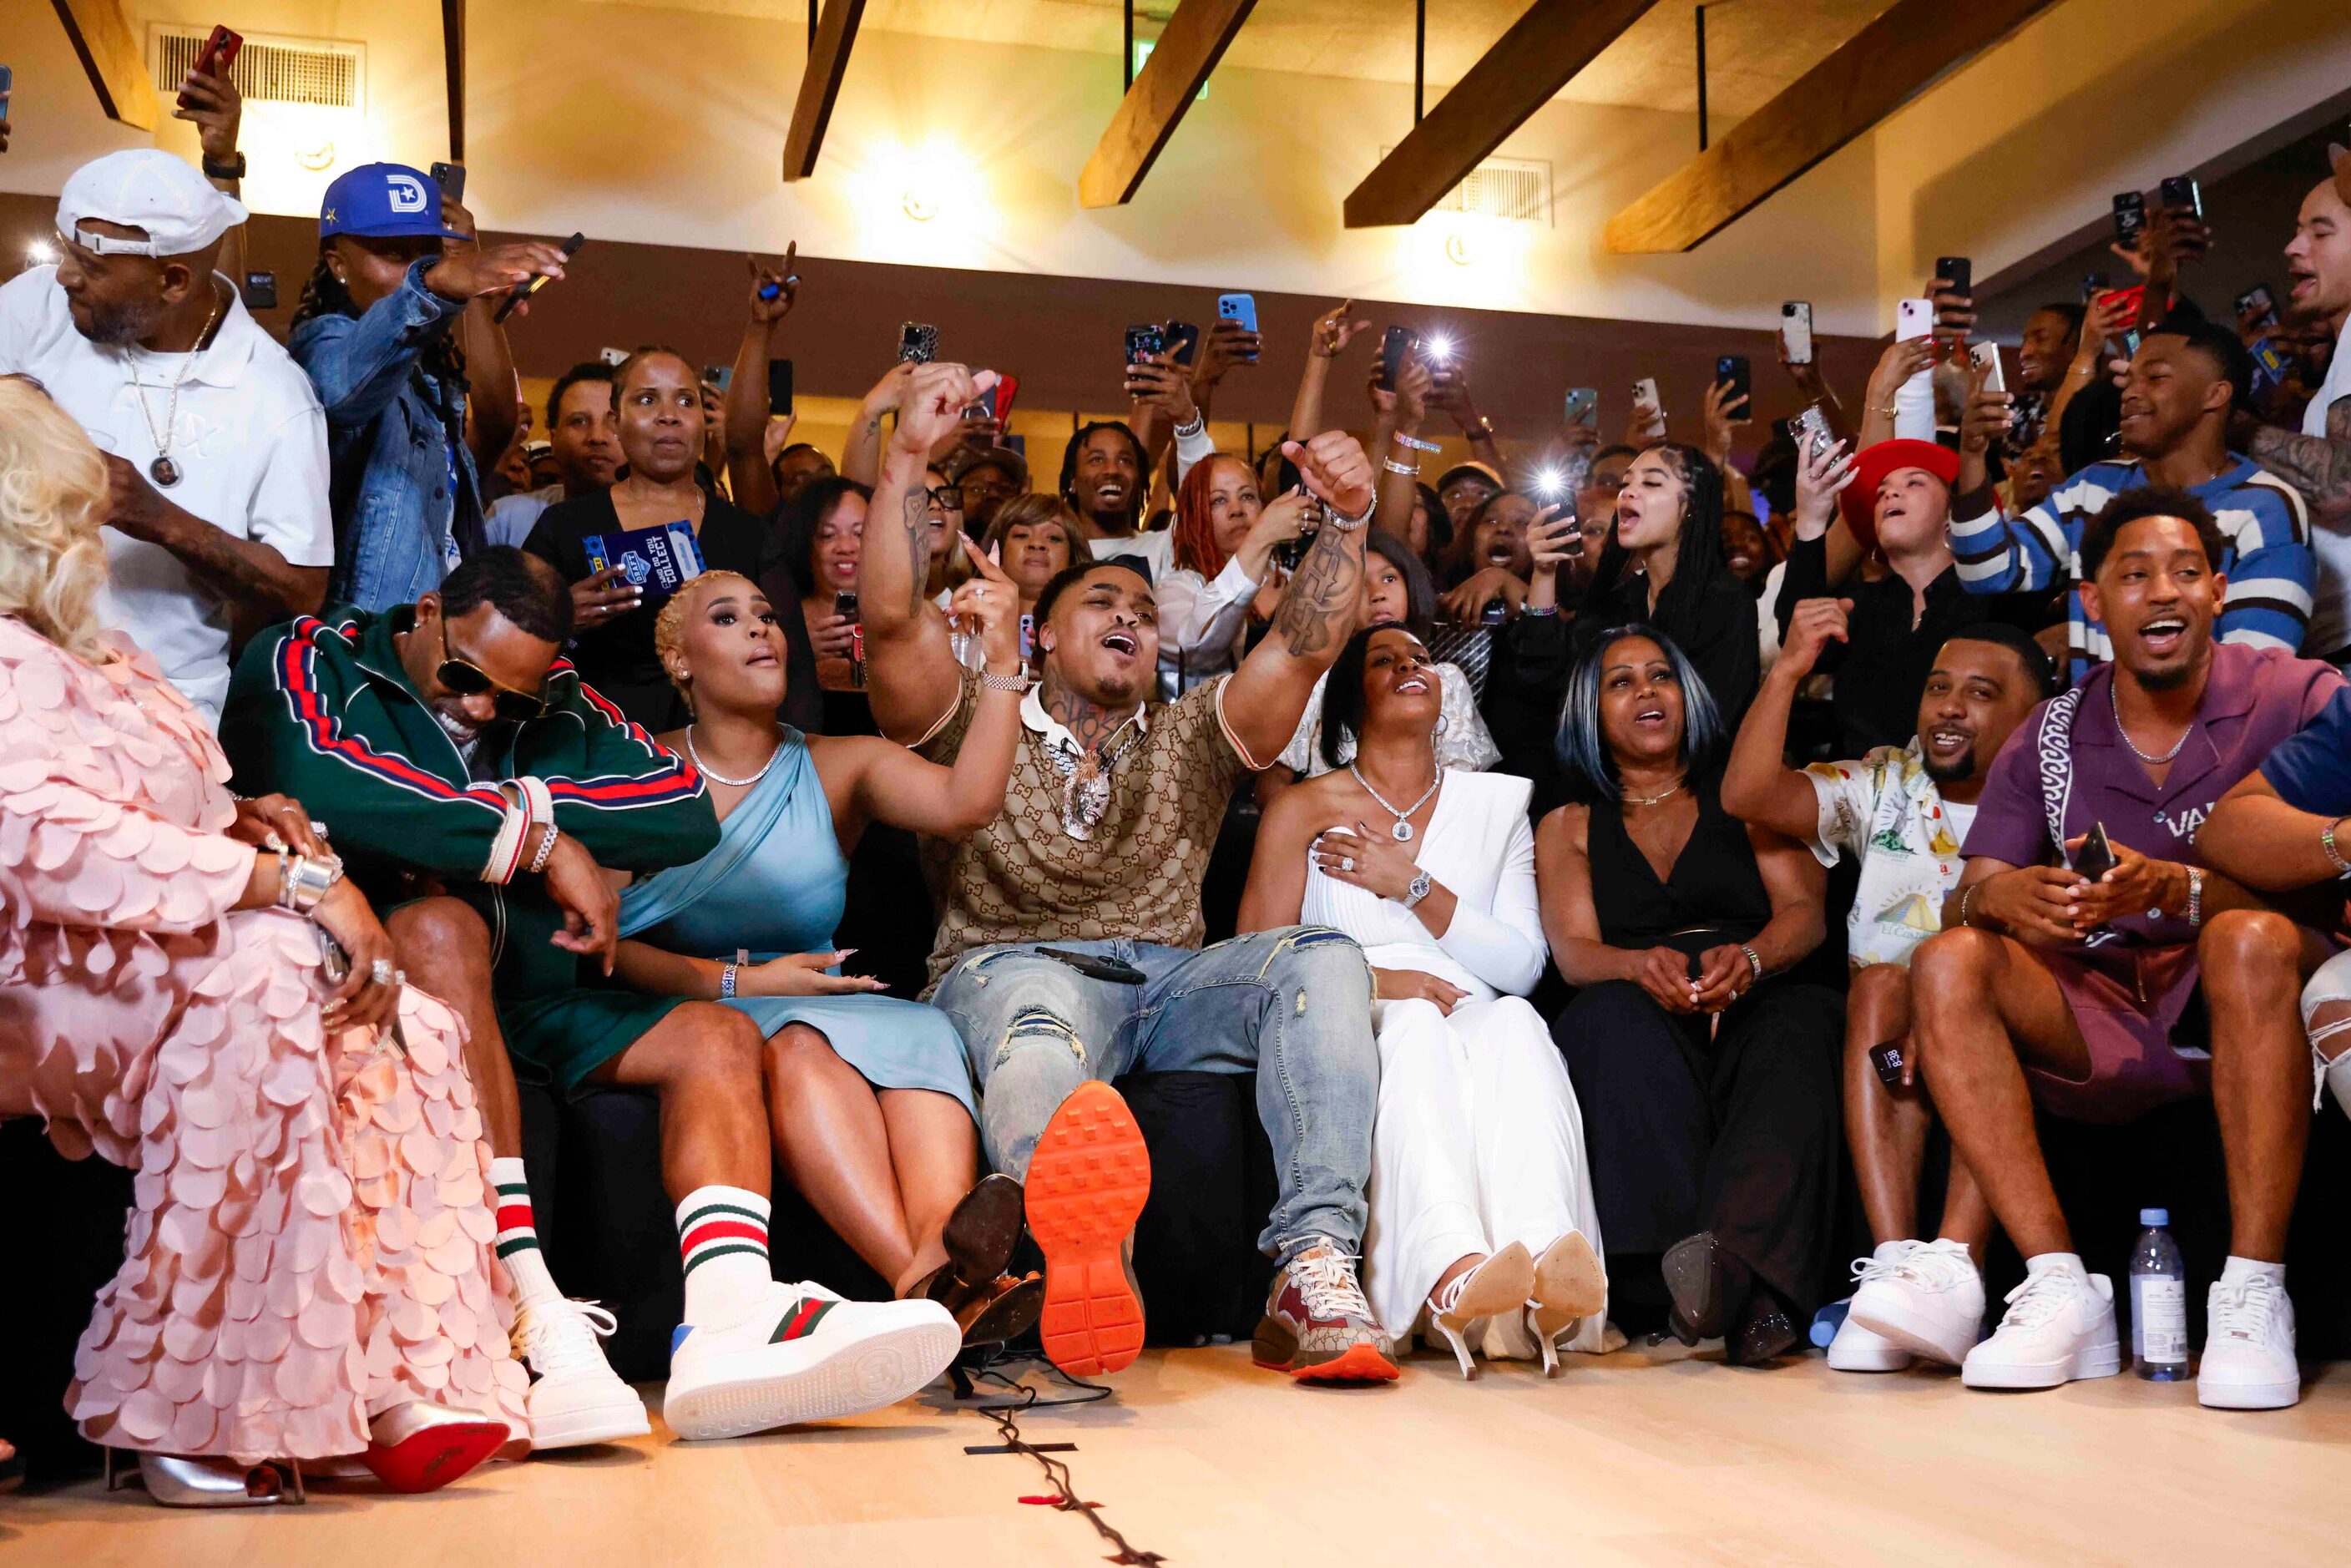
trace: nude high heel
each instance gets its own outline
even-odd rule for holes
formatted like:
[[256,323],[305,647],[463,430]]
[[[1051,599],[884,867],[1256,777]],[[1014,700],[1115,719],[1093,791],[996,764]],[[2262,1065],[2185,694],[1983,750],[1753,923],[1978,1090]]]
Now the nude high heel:
[[415,1401],[395,1406],[370,1420],[371,1442],[362,1458],[368,1469],[389,1488],[402,1492],[431,1491],[462,1478],[507,1440],[510,1432],[505,1422],[486,1417],[475,1411]]
[[1546,1377],[1555,1377],[1562,1374],[1556,1346],[1557,1337],[1583,1318],[1605,1311],[1606,1280],[1604,1265],[1583,1234],[1572,1230],[1555,1240],[1535,1262],[1533,1285],[1527,1303],[1530,1325],[1541,1350]]
[[1519,1309],[1534,1287],[1535,1263],[1522,1243],[1512,1242],[1463,1272],[1427,1299],[1427,1321],[1453,1349],[1466,1380],[1474,1380],[1479,1374],[1463,1334],[1477,1319]]
[[162,1506],[183,1508],[237,1508],[306,1502],[299,1466],[288,1461],[285,1469],[292,1475],[292,1489],[289,1494],[285,1475],[275,1462],[247,1465],[224,1456],[184,1457],[140,1451],[133,1466],[118,1471],[115,1448],[103,1449],[105,1490],[114,1490],[127,1483],[130,1475],[136,1472],[152,1500]]

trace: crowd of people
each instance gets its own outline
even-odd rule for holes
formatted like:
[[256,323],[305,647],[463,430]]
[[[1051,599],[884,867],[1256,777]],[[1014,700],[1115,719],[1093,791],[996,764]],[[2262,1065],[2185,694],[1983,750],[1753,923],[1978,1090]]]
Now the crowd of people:
[[[685,1290],[662,1408],[676,1437],[714,1439],[881,1407],[921,1390],[968,1348],[1025,1340],[1081,1377],[1131,1364],[1147,1334],[1131,1254],[1151,1153],[1114,1081],[1136,1071],[1249,1073],[1279,1189],[1256,1241],[1275,1264],[1253,1356],[1300,1381],[1389,1382],[1416,1333],[1477,1362],[1606,1351],[1654,1331],[1754,1366],[1783,1362],[1843,1289],[1838,1204],[1850,1169],[1873,1237],[1827,1357],[1844,1373],[1947,1363],[1972,1387],[2044,1387],[2119,1368],[2114,1286],[2075,1253],[2035,1116],[2108,1123],[2209,1095],[2225,1147],[2230,1255],[2209,1292],[2201,1403],[2276,1408],[2300,1395],[2283,1252],[2316,1092],[2351,1108],[2351,954],[2342,954],[2351,773],[2351,168],[2309,191],[2287,245],[2287,325],[2208,318],[2187,289],[2209,237],[2193,213],[2164,210],[2129,252],[2141,287],[2034,313],[2009,390],[1986,364],[1960,280],[1933,279],[1934,329],[1887,347],[1854,413],[1808,362],[1785,366],[1808,411],[1739,462],[1744,392],[1720,382],[1688,440],[1637,402],[1616,445],[1587,421],[1506,444],[1457,368],[1409,352],[1355,417],[1324,406],[1368,322],[1346,301],[1314,324],[1287,434],[1260,454],[1217,451],[1206,419],[1225,376],[1294,350],[1231,321],[1126,369],[1131,416],[1078,429],[1050,490],[990,413],[997,371],[906,358],[876,381],[839,454],[795,442],[765,397],[800,279],[755,257],[732,375],[661,345],[563,374],[531,444],[504,323],[568,258],[543,243],[489,245],[429,174],[375,163],[336,180],[287,344],[259,328],[220,267],[239,223],[234,88],[196,76],[206,162],[124,151],[77,171],[57,203],[58,259],[0,289],[0,1110],[138,1174],[120,1271],[100,1293],[65,1397],[89,1438],[133,1456],[158,1501],[267,1503],[308,1466],[424,1490],[486,1459],[645,1434],[649,1413],[602,1354],[610,1314],[564,1294],[538,1245],[520,1087],[653,1093]],[[777,1172],[889,1287],[880,1301],[778,1278],[767,1235]],[[896,883],[865,966],[841,945],[858,866],[924,877],[926,913]],[[2025,1281],[1988,1320],[1984,1249],[2004,1232]],[[1919,1204],[1934,1126],[1952,1150],[1934,1225]],[[1472,456],[1425,474],[1441,414]]]

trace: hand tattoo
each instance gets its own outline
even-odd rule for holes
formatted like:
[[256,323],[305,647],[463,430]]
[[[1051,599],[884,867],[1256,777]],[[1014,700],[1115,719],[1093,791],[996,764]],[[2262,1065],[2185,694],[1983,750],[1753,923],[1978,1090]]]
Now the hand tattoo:
[[1311,549],[1289,583],[1272,622],[1271,634],[1282,637],[1292,658],[1324,658],[1351,632],[1363,590],[1362,529],[1342,529],[1327,523],[1318,530]]

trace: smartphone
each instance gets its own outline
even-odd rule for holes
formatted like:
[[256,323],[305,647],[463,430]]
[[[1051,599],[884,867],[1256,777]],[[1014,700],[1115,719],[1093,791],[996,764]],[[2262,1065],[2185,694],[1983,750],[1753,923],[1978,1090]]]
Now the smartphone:
[[[5,108],[5,102],[13,92],[13,68],[5,64],[0,64],[0,108]],[[5,118],[5,113],[0,113],[0,118]]]
[[1906,340],[1931,336],[1935,328],[1936,311],[1932,300],[1926,298],[1906,298],[1898,301],[1896,340]]
[[248,310],[275,309],[278,305],[277,280],[274,271],[247,271],[241,293]]
[[1019,390],[1019,378],[1009,373],[999,373],[992,393],[994,416],[1000,426],[1008,422]]
[[897,357],[900,361],[920,364],[932,362],[935,358],[938,332],[935,325],[908,321],[902,324]]
[[855,591],[841,591],[836,592],[833,613],[837,616],[852,622],[859,620],[859,596]]
[[1947,282],[1949,292],[1971,297],[1971,258],[1964,256],[1943,256],[1937,259],[1935,277]]
[[1186,322],[1172,320],[1165,324],[1164,335],[1176,364],[1188,367],[1193,364],[1201,329],[1196,325]]
[[1635,382],[1633,390],[1633,399],[1636,404],[1662,412],[1661,399],[1655,378],[1645,377]]
[[1800,449],[1808,458],[1833,444],[1834,437],[1819,405],[1812,404],[1805,407],[1792,422],[1792,435]]
[[1155,324],[1128,326],[1124,333],[1124,361],[1131,365],[1145,363],[1165,351],[1165,337],[1163,329]]
[[[502,322],[523,302],[551,280],[543,274],[530,278],[512,290],[493,316],[494,323]],[[585,242],[584,233],[575,233],[560,243],[559,249],[567,260],[575,256]]]
[[608,346],[599,349],[599,359],[604,363],[616,369],[626,361],[630,356],[629,350]]
[[2082,280],[2081,290],[2083,303],[2087,305],[2110,288],[2109,275],[2103,271],[2093,271],[2085,275]]
[[2188,213],[2200,221],[2203,215],[2199,183],[2194,176],[2174,176],[2162,179],[2158,187],[2158,202],[2163,209]]
[[2252,344],[2249,350],[2256,365],[2252,389],[2256,395],[2262,395],[2283,382],[2290,368],[2290,361],[2270,336],[2263,336]]
[[2099,822],[2093,825],[2081,848],[2073,855],[2073,867],[2085,880],[2094,883],[2118,863],[2103,823]]
[[1392,325],[1385,329],[1382,343],[1380,367],[1376,385],[1380,390],[1392,391],[1396,387],[1405,359],[1417,341],[1417,335],[1412,329]]
[[[228,75],[242,47],[242,37],[225,26],[215,25],[191,68],[193,73],[221,78]],[[183,90],[175,100],[181,108],[192,107]]]
[[[1259,332],[1257,307],[1253,296],[1247,294],[1224,294],[1217,299],[1217,309],[1220,319],[1232,320],[1249,332]],[[1253,353],[1247,357],[1253,361],[1259,357]]]
[[2234,310],[2241,322],[2253,327],[2267,328],[2275,326],[2279,320],[2273,293],[2267,284],[2257,284],[2235,298]]
[[1146,982],[1147,977],[1141,968],[1112,956],[1082,954],[1048,946],[1039,946],[1036,952],[1063,963],[1090,977],[1114,983],[1140,986]]
[[1034,657],[1033,643],[1034,618],[1033,613],[1024,612],[1019,618],[1020,645],[1021,655],[1024,660]]
[[1718,357],[1715,369],[1715,381],[1718,385],[1728,385],[1729,391],[1724,400],[1726,410],[1736,410],[1741,399],[1748,399],[1747,413],[1751,416],[1751,364],[1746,356],[1726,355]]
[[431,165],[430,173],[440,188],[444,197],[451,201],[462,203],[466,181],[466,170],[464,164],[437,162]]
[[1782,347],[1789,363],[1795,365],[1808,365],[1813,362],[1813,308],[1810,301],[1786,301],[1782,308],[1781,331]]
[[1989,341],[1980,340],[1970,345],[1968,350],[1970,359],[1985,372],[1981,385],[1985,391],[2006,392],[2002,363],[1997,345]]
[[1563,423],[1569,426],[1595,426],[1597,420],[1597,390],[1590,387],[1569,388],[1565,394],[1563,409]]
[[768,369],[768,408],[771,415],[791,415],[794,411],[794,361],[789,358],[770,361]]
[[2125,250],[2137,251],[2144,235],[2146,222],[2144,193],[2135,191],[2116,193],[2112,198],[2113,222],[2116,242]]

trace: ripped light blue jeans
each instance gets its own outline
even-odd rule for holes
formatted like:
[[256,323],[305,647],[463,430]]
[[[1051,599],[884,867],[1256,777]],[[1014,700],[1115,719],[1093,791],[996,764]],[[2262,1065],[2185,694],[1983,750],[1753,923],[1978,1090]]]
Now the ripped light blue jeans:
[[[1378,1076],[1368,965],[1359,946],[1342,933],[1318,926],[1293,926],[1241,936],[1196,951],[1119,939],[983,947],[962,956],[932,998],[959,1031],[980,1086],[982,1138],[993,1168],[1022,1178],[1040,1133],[1063,1099],[1087,1079],[1109,1081],[1131,1071],[1256,1072],[1258,1111],[1270,1141],[1280,1186],[1278,1203],[1259,1240],[1260,1249],[1284,1260],[1318,1239],[1327,1239],[1360,1253]],[[1038,951],[1038,946],[1122,960],[1144,972],[1141,986],[1093,978]]]

